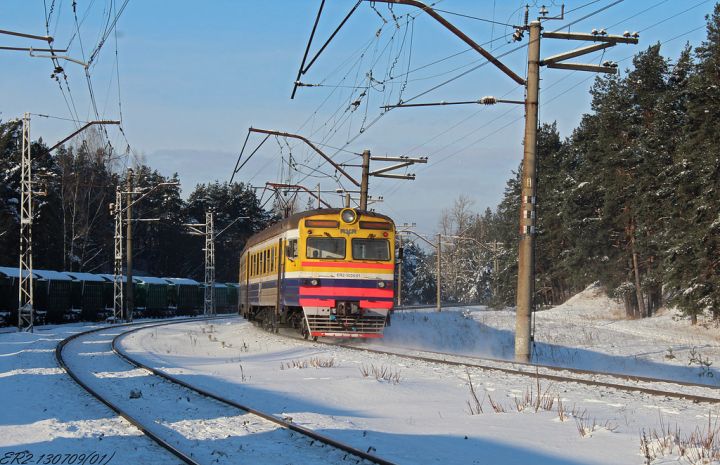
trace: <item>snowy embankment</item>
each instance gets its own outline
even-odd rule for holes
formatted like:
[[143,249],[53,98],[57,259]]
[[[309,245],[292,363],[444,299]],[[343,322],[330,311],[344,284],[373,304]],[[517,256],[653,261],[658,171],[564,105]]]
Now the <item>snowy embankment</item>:
[[[712,363],[720,358],[720,334],[714,324],[691,326],[688,320],[667,309],[650,318],[633,320],[623,318],[621,306],[605,296],[598,288],[590,287],[562,305],[536,313],[533,361],[541,364],[635,375],[720,386],[720,372]],[[381,344],[512,360],[514,356],[514,338],[515,312],[510,310],[493,311],[483,307],[457,307],[436,314],[432,311],[416,312],[396,312]]]

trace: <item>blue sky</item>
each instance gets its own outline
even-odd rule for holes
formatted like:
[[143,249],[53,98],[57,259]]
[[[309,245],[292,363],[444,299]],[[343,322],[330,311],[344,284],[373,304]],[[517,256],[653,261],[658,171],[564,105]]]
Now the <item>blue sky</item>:
[[[117,38],[111,33],[89,71],[100,117],[117,120],[122,109],[123,129],[134,155],[165,174],[179,173],[186,196],[196,183],[229,179],[249,126],[301,133],[316,142],[339,162],[359,163],[357,155],[332,149],[339,146],[356,153],[368,148],[375,155],[429,156],[430,164],[410,170],[418,175],[415,181],[370,179],[370,194],[385,199],[373,207],[401,222],[417,222],[419,232],[430,233],[436,229],[441,212],[462,194],[472,198],[477,212],[498,204],[507,180],[522,158],[523,108],[498,105],[494,107],[463,106],[392,110],[361,132],[380,112],[380,104],[397,102],[401,88],[404,101],[483,61],[475,52],[466,52],[419,70],[413,70],[468,48],[433,20],[409,7],[364,3],[301,81],[327,86],[301,88],[293,101],[290,93],[320,0],[232,1],[130,0],[117,25]],[[621,45],[584,58],[585,62],[618,61],[622,70],[629,66],[631,56],[660,40],[666,57],[674,59],[687,41],[696,46],[704,37],[704,16],[712,11],[714,1],[626,0],[573,25],[568,30],[588,33],[593,28],[608,28],[608,32],[640,31],[640,46]],[[19,117],[24,112],[85,120],[95,118],[83,69],[78,64],[64,63],[74,107],[66,103],[57,83],[49,78],[53,68],[49,59],[29,57],[25,52],[0,51],[0,120]],[[123,0],[77,0],[78,27],[73,16],[71,0],[4,0],[0,5],[0,29],[44,35],[46,12],[54,5],[49,27],[57,48],[67,45],[76,31],[68,56],[87,59],[97,44],[108,14],[122,7]],[[297,142],[270,138],[235,179],[260,186],[281,180],[281,163],[291,151],[297,167],[291,179],[313,189],[319,182],[328,200],[338,204],[337,181],[310,169],[321,166],[321,160]],[[588,111],[592,74],[546,69],[541,72],[540,121],[556,121],[563,136],[569,135],[583,113]],[[489,95],[522,100],[524,90],[490,64],[418,98],[415,102],[467,100]],[[508,24],[519,24],[524,1],[470,0],[443,0],[436,8]],[[505,25],[440,13],[497,56],[518,47],[503,37],[513,31]],[[52,143],[74,130],[76,122],[33,116],[32,136]],[[553,30],[612,4],[614,0],[567,0],[565,20],[546,22],[545,29]],[[355,2],[348,0],[328,0],[316,37],[315,48],[324,40]],[[501,58],[512,70],[524,77],[526,56],[524,48]],[[542,42],[542,57],[574,48],[580,44],[549,39]],[[0,45],[44,47],[44,43],[0,35]],[[108,128],[109,138],[120,153],[128,145],[116,128]],[[363,89],[348,88],[368,86],[370,69],[374,80],[355,111],[350,108]],[[559,13],[559,0],[546,1],[551,14]],[[263,139],[254,134],[247,144],[251,150]],[[359,178],[358,167],[347,168]],[[332,175],[326,164],[319,171]]]

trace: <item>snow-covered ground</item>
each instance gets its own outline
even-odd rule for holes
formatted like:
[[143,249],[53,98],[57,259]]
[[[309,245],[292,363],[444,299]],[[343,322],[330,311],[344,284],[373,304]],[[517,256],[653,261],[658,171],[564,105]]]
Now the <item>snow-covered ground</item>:
[[[687,318],[682,317],[672,310],[664,309],[655,317],[638,320],[624,319],[621,305],[608,298],[597,287],[590,287],[562,305],[535,313],[535,347],[532,360],[536,363],[644,376],[720,386],[720,372],[715,362],[720,361],[720,332],[714,322],[705,322],[693,327]],[[511,310],[493,311],[483,307],[452,308],[439,314],[432,311],[418,312],[396,312],[381,344],[412,347],[420,349],[452,352],[512,360],[514,356],[514,339],[515,313]]]
[[[541,400],[537,405],[537,380],[507,374],[410,360],[286,338],[263,331],[240,319],[211,322],[195,322],[143,330],[123,338],[121,344],[132,356],[218,394],[286,418],[397,463],[410,464],[500,463],[505,464],[646,464],[641,435],[665,438],[670,430],[682,437],[717,426],[718,406],[579,385],[540,382]],[[6,452],[26,449],[36,453],[94,448],[103,453],[137,451],[137,458],[149,447],[142,437],[86,395],[55,367],[51,350],[60,338],[82,328],[66,326],[32,334],[0,334],[0,389],[7,407],[0,409],[0,460]],[[687,321],[675,321],[671,311],[646,320],[623,320],[616,306],[592,288],[559,307],[537,314],[538,361],[598,369],[611,368],[617,371],[639,371],[646,375],[713,383],[718,375],[712,366],[702,369],[696,360],[714,361],[720,353],[715,328],[691,327]],[[397,312],[384,340],[371,345],[401,345],[488,355],[499,358],[512,356],[513,312],[472,308],[441,312]],[[672,441],[666,441],[665,458],[658,452],[653,464],[677,463],[679,449],[669,450]],[[229,441],[218,441],[216,449],[231,461],[233,451],[222,449]],[[215,427],[225,421],[219,412],[216,418],[203,418]],[[167,408],[159,401],[157,416],[171,416]],[[302,457],[287,457],[287,463],[301,463]],[[144,459],[110,463],[147,463]],[[660,441],[651,441],[655,449],[661,448]]]
[[54,351],[59,341],[75,333],[93,328],[85,325],[61,325],[36,328],[35,333],[0,333],[0,463],[53,463],[95,463],[125,464],[136,463],[178,463],[177,459],[168,457],[168,453],[143,436],[141,432],[88,394],[57,366]]

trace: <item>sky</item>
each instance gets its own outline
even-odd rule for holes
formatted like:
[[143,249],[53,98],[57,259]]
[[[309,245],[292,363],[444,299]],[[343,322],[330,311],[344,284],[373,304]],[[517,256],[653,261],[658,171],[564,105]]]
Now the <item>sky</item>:
[[[473,201],[473,209],[480,213],[499,204],[507,181],[521,161],[524,114],[522,105],[471,105],[381,110],[381,106],[411,101],[415,103],[474,100],[486,95],[522,101],[524,89],[473,51],[426,14],[409,6],[363,2],[300,80],[315,86],[299,88],[293,100],[290,95],[321,0],[232,1],[44,0],[3,0],[0,4],[0,29],[55,37],[54,48],[68,48],[65,55],[90,64],[87,78],[83,65],[62,60],[65,75],[54,81],[52,60],[23,52],[0,50],[0,120],[10,120],[31,112],[31,137],[52,144],[75,130],[82,122],[99,118],[122,120],[122,127],[107,126],[107,136],[118,156],[117,170],[141,160],[166,175],[179,174],[186,197],[198,182],[229,181],[251,126],[303,135],[359,180],[359,153],[369,149],[374,156],[428,157],[430,162],[397,172],[417,174],[415,181],[370,178],[370,196],[383,199],[371,207],[394,218],[397,224],[416,223],[416,232],[430,234],[437,230],[441,213],[463,194]],[[641,0],[566,0],[564,19],[544,21],[544,29],[583,32],[605,28],[611,34],[640,31],[640,45],[621,45],[571,61],[597,64],[606,60],[617,61],[623,74],[631,64],[633,55],[660,41],[664,56],[674,61],[687,42],[696,47],[705,37],[705,15],[711,12],[715,1]],[[319,183],[323,199],[339,207],[342,196],[335,191],[354,188],[306,145],[297,140],[271,137],[247,160],[264,137],[251,133],[241,160],[248,162],[233,179],[263,188],[266,182],[295,182],[315,190]],[[522,23],[525,1],[443,0],[434,5],[442,15],[522,77],[526,73],[527,40],[508,42],[514,26]],[[590,93],[595,74],[544,68],[541,72],[540,122],[557,122],[562,137],[569,136],[583,114],[590,111]],[[327,0],[310,50],[313,56],[356,2],[350,0]],[[541,42],[541,57],[586,45],[580,42],[546,39]],[[0,34],[0,46],[47,47],[45,42]],[[560,15],[560,0],[547,0],[549,16]],[[537,18],[541,2],[530,2],[530,19]],[[370,171],[387,166],[388,162],[372,161]],[[260,188],[263,202],[270,196]],[[441,84],[475,67],[463,76]]]

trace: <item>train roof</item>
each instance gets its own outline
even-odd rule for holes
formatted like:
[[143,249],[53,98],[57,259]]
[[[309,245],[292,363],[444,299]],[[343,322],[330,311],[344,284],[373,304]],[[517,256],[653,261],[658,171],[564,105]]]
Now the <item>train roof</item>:
[[198,286],[202,284],[197,281],[189,278],[180,278],[166,277],[161,278],[163,279],[174,285],[191,285]]
[[[18,278],[19,276],[19,267],[0,267],[0,274],[2,274],[9,278]],[[28,273],[26,269],[26,273],[30,274]]]
[[65,274],[74,280],[78,281],[95,282],[107,282],[102,276],[95,274],[83,272],[65,272]]
[[39,279],[59,281],[70,281],[73,279],[65,273],[52,270],[48,270],[34,269],[33,272]]
[[140,276],[135,276],[137,277],[133,277],[141,284],[156,284],[167,285],[169,284],[167,280],[156,277]]
[[[262,242],[287,230],[297,228],[301,219],[316,215],[338,214],[345,208],[331,208],[329,209],[316,209],[297,213],[274,224],[262,231],[252,236],[248,239],[244,248],[243,252],[248,248]],[[360,210],[356,210],[359,215],[380,218],[393,222],[391,218],[385,215],[374,212]]]
[[[111,282],[115,281],[114,280],[114,275],[112,274],[99,274],[99,276],[100,276]],[[125,275],[121,275],[121,280],[123,283],[127,283],[127,278]],[[138,279],[134,275],[133,279],[133,283],[139,283]]]

